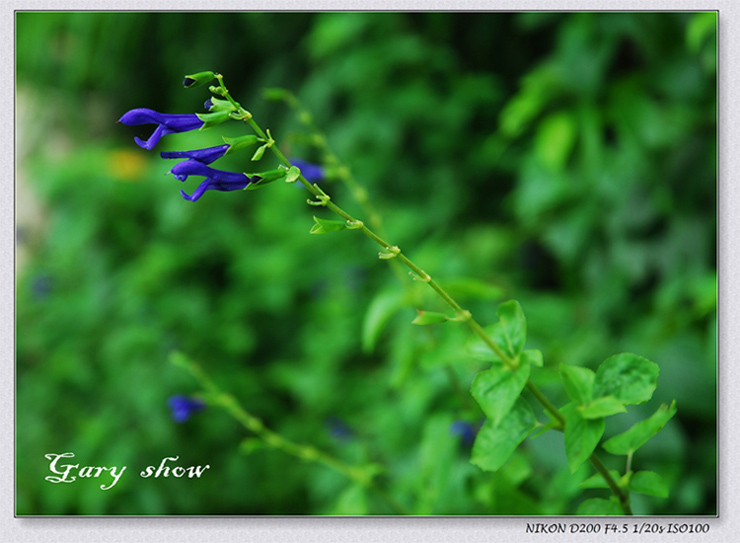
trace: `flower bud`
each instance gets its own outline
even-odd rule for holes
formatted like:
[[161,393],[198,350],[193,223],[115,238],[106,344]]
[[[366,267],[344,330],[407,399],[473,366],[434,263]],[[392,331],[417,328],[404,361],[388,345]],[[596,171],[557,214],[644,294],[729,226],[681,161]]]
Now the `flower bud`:
[[215,73],[211,71],[205,71],[190,75],[186,75],[183,81],[183,86],[186,88],[194,88],[208,83],[215,78]]

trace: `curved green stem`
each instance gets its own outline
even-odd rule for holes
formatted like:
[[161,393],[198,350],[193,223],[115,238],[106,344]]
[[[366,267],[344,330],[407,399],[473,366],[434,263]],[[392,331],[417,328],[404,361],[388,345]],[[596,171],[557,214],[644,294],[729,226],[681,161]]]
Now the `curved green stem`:
[[[325,192],[307,181],[304,177],[300,175],[299,180],[309,192],[321,200],[322,204],[350,223],[362,224],[359,230],[387,251],[392,251],[390,258],[396,258],[411,270],[412,277],[427,283],[455,312],[459,319],[466,321],[473,333],[483,341],[507,366],[514,368],[518,365],[518,361],[511,358],[492,340],[468,310],[463,309],[448,293],[425,272],[405,255],[398,247],[389,243],[347,212],[333,202]],[[629,504],[629,496],[620,489],[594,452],[589,459],[591,463],[604,478],[612,491],[617,496],[626,515],[632,514]],[[561,413],[545,396],[533,382],[529,381],[525,384],[535,398],[560,424],[564,426],[565,420]],[[260,137],[267,139],[267,135],[254,120],[248,112],[239,106],[238,109],[243,118]],[[292,165],[276,145],[269,147],[278,159],[288,168]],[[229,94],[220,78],[224,94],[232,103],[237,104]]]
[[222,408],[243,426],[247,430],[256,436],[267,446],[303,460],[323,465],[343,475],[377,494],[396,515],[409,515],[408,511],[389,496],[375,484],[374,479],[376,472],[372,465],[356,467],[348,465],[310,445],[303,445],[292,441],[265,426],[261,420],[245,410],[233,396],[222,391],[205,373],[199,366],[179,353],[173,353],[170,360],[175,364],[186,369],[201,385],[208,394],[207,403]]

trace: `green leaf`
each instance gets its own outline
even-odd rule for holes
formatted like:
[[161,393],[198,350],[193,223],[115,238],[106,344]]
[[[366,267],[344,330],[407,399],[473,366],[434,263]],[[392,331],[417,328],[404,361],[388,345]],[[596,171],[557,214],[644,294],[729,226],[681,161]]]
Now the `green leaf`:
[[602,363],[597,370],[594,385],[594,397],[613,396],[624,404],[639,404],[647,402],[651,397],[657,385],[657,379],[659,372],[659,367],[654,363],[642,357],[629,353],[622,353],[609,358]]
[[485,414],[492,421],[494,426],[498,426],[509,413],[523,389],[529,377],[530,367],[528,363],[523,363],[514,371],[507,367],[497,365],[476,375],[471,386],[471,392]]
[[607,500],[600,498],[592,498],[585,501],[580,504],[576,513],[581,516],[620,516],[625,514],[615,497],[613,497]]
[[645,420],[639,422],[623,433],[613,437],[606,441],[603,445],[604,449],[612,454],[619,455],[627,455],[633,453],[647,442],[651,438],[660,431],[665,424],[674,416],[677,411],[675,399],[669,407],[663,404],[658,409],[652,416]]
[[632,491],[643,494],[664,498],[668,497],[669,493],[668,486],[662,477],[657,473],[650,471],[639,471],[634,473],[630,481],[629,487]]
[[611,396],[603,396],[605,397],[598,398],[585,405],[580,407],[580,411],[582,416],[587,419],[592,419],[601,418],[625,412],[627,411],[622,402]]
[[543,356],[541,351],[532,349],[523,351],[520,356],[520,363],[527,363],[531,365],[539,367],[543,367]]
[[251,161],[257,161],[261,159],[264,154],[265,150],[271,145],[267,143],[258,148],[253,155],[251,159]]
[[330,220],[322,219],[315,216],[313,218],[315,223],[310,232],[312,234],[321,234],[343,230],[347,228],[347,225],[345,221]]
[[284,180],[288,183],[294,183],[298,179],[301,174],[299,169],[295,166],[291,166],[288,171],[286,176],[286,180]]
[[578,405],[584,405],[590,403],[593,396],[594,379],[596,374],[588,368],[577,366],[560,365],[560,374],[567,393],[571,400]]
[[472,451],[471,462],[486,471],[495,471],[502,467],[519,445],[532,431],[537,424],[531,406],[520,396],[513,408],[497,427],[492,420],[487,419],[477,436]]
[[575,473],[579,466],[589,458],[597,446],[603,434],[605,427],[604,419],[586,419],[582,417],[577,406],[571,403],[560,409],[565,419],[564,439],[567,459],[571,473]]
[[433,312],[427,311],[417,310],[417,316],[412,322],[412,324],[421,325],[427,325],[441,323],[445,322],[449,319],[447,315],[443,313]]
[[[579,488],[587,489],[610,488],[608,484],[604,478],[600,473],[597,473],[583,481],[579,484]],[[609,470],[609,473],[614,481],[619,481],[621,477],[620,473],[616,470]]]
[[572,150],[577,136],[577,128],[575,120],[572,114],[565,112],[557,112],[548,116],[539,123],[537,133],[535,137],[535,153],[541,163],[551,170],[559,171],[563,169]]
[[[507,357],[513,360],[522,352],[526,339],[526,321],[520,305],[516,300],[512,300],[498,305],[497,313],[499,317],[499,322],[486,328],[485,332]],[[502,359],[488,347],[485,342],[475,335],[467,344],[467,352],[475,358],[487,361],[503,363]]]
[[403,291],[395,288],[394,289],[382,291],[376,295],[369,305],[365,315],[362,330],[362,346],[363,352],[368,353],[373,352],[382,331],[392,316],[401,309],[405,305]]

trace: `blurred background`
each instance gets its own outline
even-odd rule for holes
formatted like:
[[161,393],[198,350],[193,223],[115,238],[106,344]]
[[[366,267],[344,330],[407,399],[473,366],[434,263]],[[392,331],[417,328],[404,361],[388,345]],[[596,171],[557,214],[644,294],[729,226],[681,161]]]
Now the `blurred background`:
[[[291,107],[264,99],[264,88],[281,86],[296,94],[381,213],[388,238],[457,296],[484,324],[496,322],[496,304],[515,297],[528,319],[528,348],[542,349],[546,366],[532,378],[558,406],[568,403],[557,372],[560,363],[596,367],[611,354],[632,351],[657,363],[662,370],[652,402],[606,421],[608,438],[676,398],[679,414],[634,457],[633,469],[659,471],[672,490],[666,499],[633,495],[635,513],[661,515],[716,515],[717,254],[716,13],[50,13],[18,12],[16,18],[17,307],[16,514],[23,515],[391,514],[384,502],[334,471],[270,450],[238,446],[248,433],[224,412],[207,408],[183,423],[174,422],[166,399],[200,391],[192,377],[167,361],[172,350],[183,352],[268,426],[293,441],[311,444],[349,464],[379,463],[381,488],[414,514],[497,515],[573,514],[581,501],[605,491],[578,489],[589,469],[569,475],[560,433],[526,441],[499,473],[486,473],[469,463],[470,445],[454,430],[483,418],[468,392],[474,374],[486,366],[465,354],[466,329],[454,323],[431,327],[410,326],[416,309],[446,310],[418,284],[397,279],[372,242],[351,231],[311,237],[314,213],[301,188],[278,183],[255,192],[208,192],[195,204],[181,199],[179,188],[192,192],[197,181],[176,182],[158,151],[206,148],[245,131],[237,122],[201,132],[167,135],[152,153],[135,146],[134,135],[147,139],[155,126],[128,127],[115,122],[129,109],[144,107],[167,113],[201,113],[207,90],[182,88],[183,75],[205,70],[221,72],[234,95],[277,140],[288,156],[322,160]],[[70,451],[81,466],[128,466],[115,488],[101,492],[98,479],[51,485],[46,454]],[[138,472],[168,456],[180,456],[179,465],[211,465],[201,479],[139,479]],[[272,156],[255,165],[246,151],[218,161],[216,168],[250,172],[276,167]],[[341,182],[324,185],[338,203],[362,219],[364,211]],[[603,455],[609,468],[624,470],[624,459]]]

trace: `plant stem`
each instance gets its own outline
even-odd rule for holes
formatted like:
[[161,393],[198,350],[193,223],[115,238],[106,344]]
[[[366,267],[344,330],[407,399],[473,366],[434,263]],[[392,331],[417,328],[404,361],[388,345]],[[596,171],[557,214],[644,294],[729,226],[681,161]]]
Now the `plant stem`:
[[[298,179],[323,205],[348,222],[354,224],[361,224],[360,231],[387,251],[391,251],[393,256],[388,258],[397,258],[410,269],[413,279],[425,282],[454,310],[457,317],[466,322],[474,334],[478,337],[510,368],[517,368],[518,360],[507,355],[489,336],[468,310],[463,309],[450,295],[425,272],[395,246],[393,246],[333,202],[326,193],[310,183],[301,175]],[[604,478],[612,491],[618,498],[625,514],[632,515],[629,503],[629,496],[620,489],[596,454],[592,453],[589,460],[594,467]],[[541,405],[564,427],[565,419],[554,404],[553,405],[532,381],[528,379],[526,386]],[[239,106],[239,110],[244,119],[257,134],[264,139],[268,139],[266,134],[254,120],[251,114]],[[271,145],[271,149],[277,158],[288,168],[292,165],[276,145]],[[237,104],[231,97],[220,79],[224,94],[233,104]]]
[[375,472],[371,466],[359,467],[350,466],[331,456],[311,446],[298,444],[267,428],[261,420],[244,409],[234,397],[222,391],[205,373],[199,366],[179,353],[173,353],[171,359],[173,363],[186,369],[203,387],[208,394],[207,403],[221,407],[242,425],[247,430],[255,435],[268,446],[303,460],[320,464],[340,473],[377,494],[396,515],[409,515],[408,511],[389,496],[373,482]]

